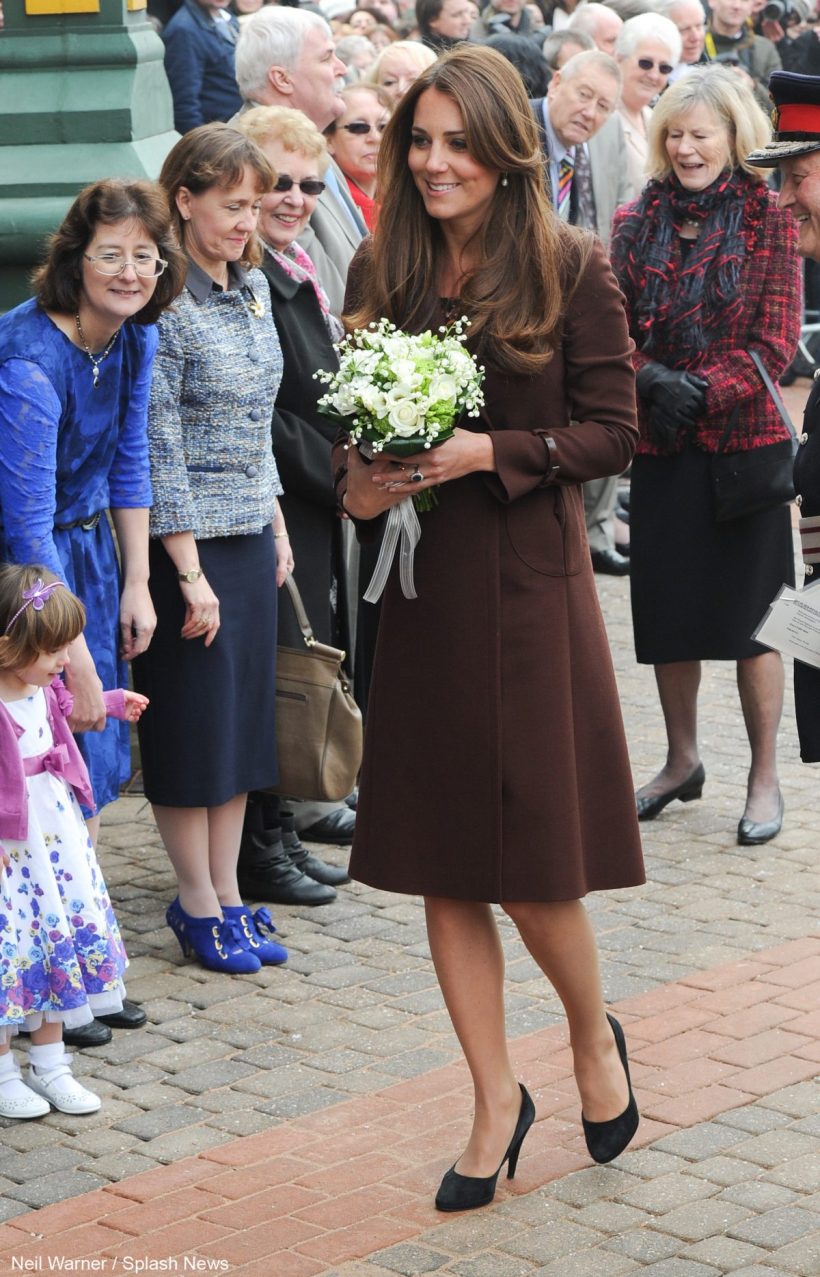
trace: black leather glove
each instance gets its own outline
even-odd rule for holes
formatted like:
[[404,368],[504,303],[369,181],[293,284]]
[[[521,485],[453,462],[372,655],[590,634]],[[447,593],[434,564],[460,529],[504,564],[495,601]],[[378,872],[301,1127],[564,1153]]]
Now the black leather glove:
[[666,429],[675,433],[693,426],[705,410],[707,382],[688,371],[672,370],[654,361],[650,361],[638,371],[636,381],[638,392],[650,408],[650,420],[665,421]]

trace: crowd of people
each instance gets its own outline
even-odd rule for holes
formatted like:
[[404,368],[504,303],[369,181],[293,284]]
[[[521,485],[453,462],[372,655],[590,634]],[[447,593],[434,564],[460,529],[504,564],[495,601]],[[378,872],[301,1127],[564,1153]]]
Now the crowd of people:
[[[475,1087],[474,1128],[435,1197],[443,1212],[487,1204],[503,1166],[512,1177],[535,1107],[511,1067],[505,1032],[503,958],[492,906],[501,906],[564,1003],[589,1155],[606,1163],[626,1148],[639,1124],[622,1027],[606,1010],[584,895],[644,881],[638,822],[703,795],[706,775],[696,732],[701,661],[734,660],[751,758],[739,843],[766,843],[783,825],[775,742],[783,701],[783,661],[752,634],[793,565],[789,509],[781,502],[724,519],[713,503],[717,454],[746,455],[789,439],[773,386],[791,363],[800,330],[801,256],[820,256],[801,182],[812,183],[820,150],[820,81],[780,71],[781,51],[815,34],[753,14],[753,0],[622,3],[420,0],[412,13],[388,0],[303,7],[184,0],[157,10],[180,137],[154,183],[109,178],[82,190],[50,241],[30,299],[0,319],[0,736],[0,1116],[95,1112],[100,1100],[75,1080],[64,1044],[91,1045],[146,1018],[125,996],[126,956],[94,849],[100,813],[132,771],[127,723],[136,723],[144,788],[178,885],[165,916],[183,951],[209,970],[246,974],[287,961],[267,905],[326,905],[350,877],[302,844],[352,845],[349,875],[378,889],[424,896],[432,960]],[[342,333],[386,320],[410,334],[443,327],[467,317],[467,348],[486,372],[482,408],[434,449],[364,457],[321,410],[318,371],[334,372]],[[335,804],[277,791],[276,648],[302,642],[281,586],[294,574],[318,642],[344,650],[367,725],[359,788]],[[593,572],[630,575],[636,659],[654,667],[668,741],[665,765],[634,794],[615,681]],[[392,510],[435,489],[415,553],[415,592],[394,568],[378,604],[363,597]],[[801,674],[803,753],[820,756],[810,708],[815,683]],[[785,107],[778,143],[761,104],[773,68],[775,100]],[[32,1036],[25,1082],[9,1043],[17,1032]],[[783,158],[780,203],[766,172]],[[805,511],[808,552],[818,516]]]

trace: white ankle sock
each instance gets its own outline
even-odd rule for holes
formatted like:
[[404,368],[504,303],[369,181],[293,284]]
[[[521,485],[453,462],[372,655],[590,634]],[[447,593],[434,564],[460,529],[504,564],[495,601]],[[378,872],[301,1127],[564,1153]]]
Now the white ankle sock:
[[37,1073],[45,1072],[64,1062],[70,1063],[70,1057],[67,1056],[62,1040],[57,1042],[45,1044],[32,1044],[29,1049],[29,1062]]
[[22,1099],[30,1094],[29,1089],[23,1081],[17,1062],[11,1051],[0,1054],[0,1092],[9,1099]]

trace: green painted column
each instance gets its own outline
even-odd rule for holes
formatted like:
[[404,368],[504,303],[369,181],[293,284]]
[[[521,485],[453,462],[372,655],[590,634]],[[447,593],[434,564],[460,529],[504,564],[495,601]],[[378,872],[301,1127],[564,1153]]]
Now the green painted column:
[[145,0],[4,0],[5,30],[0,33],[0,309],[7,309],[29,296],[28,276],[40,258],[44,239],[57,226],[78,190],[103,177],[156,177],[166,154],[176,141],[171,96],[163,65],[163,44],[145,15]]

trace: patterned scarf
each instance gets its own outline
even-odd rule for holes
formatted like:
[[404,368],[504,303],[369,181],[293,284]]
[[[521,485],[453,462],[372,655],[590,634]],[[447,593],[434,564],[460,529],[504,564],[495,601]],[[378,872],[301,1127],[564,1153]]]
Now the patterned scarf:
[[[725,172],[705,190],[694,192],[684,189],[673,175],[663,181],[650,180],[635,208],[635,220],[639,229],[626,259],[626,273],[634,303],[634,317],[643,339],[638,338],[639,349],[646,354],[674,351],[676,366],[689,366],[708,347],[714,329],[730,326],[743,307],[740,285],[743,263],[747,254],[754,252],[768,200],[768,187],[758,179],[741,170]],[[681,262],[678,233],[684,219],[698,220],[702,228]]]
[[315,265],[309,255],[294,241],[284,250],[278,250],[265,243],[265,248],[287,275],[300,283],[309,282],[313,287],[331,342],[338,342],[344,334],[343,326],[338,318],[333,315],[330,310],[329,300],[319,281]]

